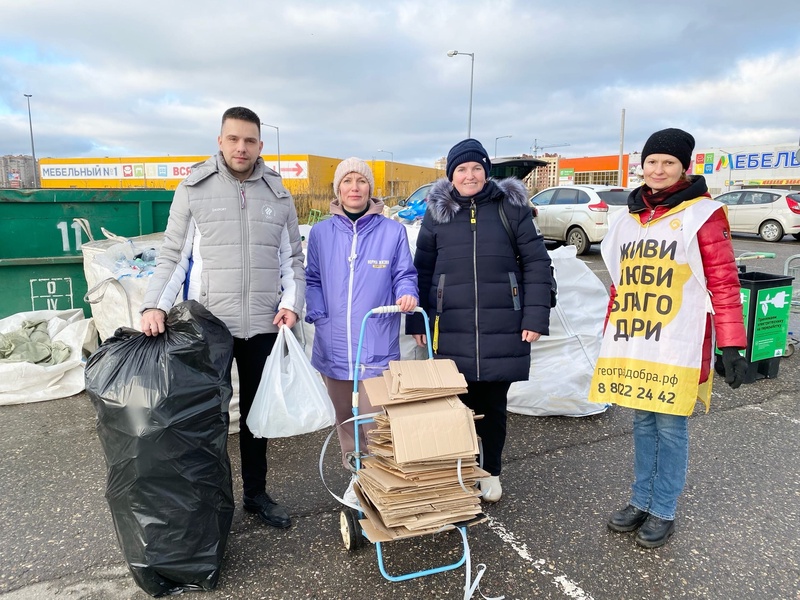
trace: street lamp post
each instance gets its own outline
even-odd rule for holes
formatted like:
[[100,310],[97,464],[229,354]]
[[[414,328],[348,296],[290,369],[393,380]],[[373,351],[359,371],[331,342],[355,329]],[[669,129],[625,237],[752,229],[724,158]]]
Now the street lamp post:
[[32,155],[34,172],[34,187],[37,188],[39,187],[38,178],[38,170],[35,151],[34,142],[34,138],[33,134],[31,113],[30,102],[31,94],[24,94],[27,100],[27,104],[29,119],[29,125],[31,144]]
[[468,132],[467,137],[471,139],[471,124],[472,114],[473,92],[474,70],[474,53],[459,52],[458,50],[454,50],[447,53],[448,57],[453,57],[458,55],[462,55],[471,57],[470,91],[469,102],[468,125]]
[[276,130],[277,142],[277,150],[278,172],[279,176],[282,176],[281,171],[281,163],[280,142],[279,127],[277,126],[271,125],[261,122],[261,125],[272,128]]
[[390,196],[394,197],[394,190],[393,167],[393,152],[380,149],[376,151],[379,153],[386,153],[390,154],[390,172],[389,177],[390,177],[389,181],[390,185]]
[[499,139],[507,138],[511,138],[513,136],[511,135],[505,135],[503,136],[499,136],[495,138],[495,142],[494,157],[495,159],[497,156],[497,143]]

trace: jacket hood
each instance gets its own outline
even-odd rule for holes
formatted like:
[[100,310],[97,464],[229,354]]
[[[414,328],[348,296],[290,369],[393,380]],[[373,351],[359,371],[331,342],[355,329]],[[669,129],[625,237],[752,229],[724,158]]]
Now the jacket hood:
[[[436,223],[447,223],[451,221],[455,214],[459,212],[464,205],[455,196],[456,192],[452,182],[445,178],[441,178],[435,182],[428,195],[427,204],[427,210]],[[493,202],[505,197],[513,205],[528,206],[528,190],[518,178],[507,178],[499,180],[489,179],[485,187],[477,196],[488,194],[488,200]]]
[[[233,178],[226,166],[221,152],[210,157],[205,161],[196,164],[192,166],[192,172],[182,181],[187,185],[193,185],[203,180],[216,173],[223,174]],[[256,161],[253,173],[249,179],[263,178],[266,182],[268,177],[279,177],[278,173],[266,166],[262,158],[259,156]]]
[[[368,208],[364,216],[372,214],[383,214],[384,204],[382,200],[375,198],[370,198]],[[332,215],[340,215],[347,218],[339,200],[335,199],[331,201],[329,210]]]
[[[673,208],[685,201],[700,197],[708,194],[708,188],[704,176],[688,176],[691,183],[689,187],[670,196],[658,205],[669,208]],[[628,198],[628,208],[630,213],[639,213],[649,208],[645,203],[643,197],[643,193],[645,186],[643,185],[632,191]]]

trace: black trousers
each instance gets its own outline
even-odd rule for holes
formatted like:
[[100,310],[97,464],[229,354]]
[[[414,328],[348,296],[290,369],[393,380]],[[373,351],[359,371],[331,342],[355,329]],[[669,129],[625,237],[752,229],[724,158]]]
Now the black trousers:
[[267,438],[255,438],[247,426],[246,420],[252,406],[266,360],[274,345],[278,333],[258,334],[248,339],[234,338],[234,358],[236,362],[239,376],[240,450],[244,495],[251,498],[266,490],[267,458]]
[[501,474],[501,457],[506,437],[507,410],[507,395],[511,382],[481,382],[467,381],[467,393],[459,396],[463,403],[473,410],[477,415],[484,415],[484,418],[475,422],[477,435],[481,438],[483,450],[483,469],[495,477]]

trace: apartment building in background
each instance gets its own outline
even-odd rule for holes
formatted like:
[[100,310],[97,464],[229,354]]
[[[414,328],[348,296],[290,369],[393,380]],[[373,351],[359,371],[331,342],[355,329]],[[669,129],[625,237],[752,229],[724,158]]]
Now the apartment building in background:
[[11,188],[15,189],[35,187],[35,170],[32,156],[26,155],[5,155],[0,157],[0,188]]

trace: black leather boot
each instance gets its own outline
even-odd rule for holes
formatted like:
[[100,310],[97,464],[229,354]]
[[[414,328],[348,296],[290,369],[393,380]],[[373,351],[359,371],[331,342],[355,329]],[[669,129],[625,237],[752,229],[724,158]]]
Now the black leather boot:
[[619,532],[629,532],[634,530],[644,523],[648,516],[648,513],[637,508],[630,504],[625,507],[613,512],[607,524],[610,529]]
[[274,527],[281,528],[288,528],[291,524],[291,519],[287,511],[283,506],[279,505],[265,492],[261,492],[254,497],[243,496],[243,506],[246,511],[254,513],[265,523]]
[[674,530],[674,520],[667,520],[651,515],[649,515],[644,523],[640,528],[634,541],[641,546],[648,548],[654,548],[662,546],[667,543]]

